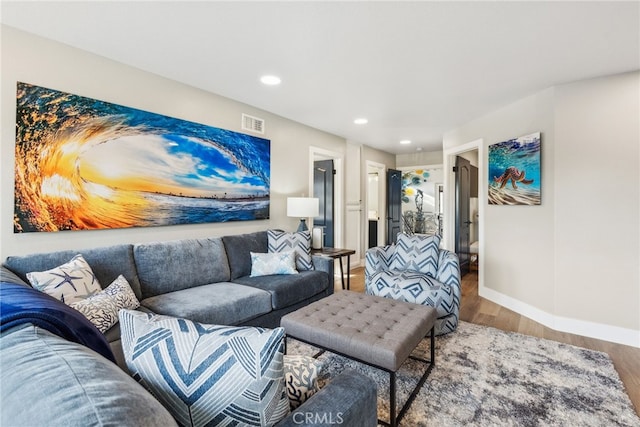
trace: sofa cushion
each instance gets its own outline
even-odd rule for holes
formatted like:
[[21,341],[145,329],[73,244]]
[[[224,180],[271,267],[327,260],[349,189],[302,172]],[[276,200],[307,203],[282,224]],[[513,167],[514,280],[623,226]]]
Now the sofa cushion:
[[229,268],[224,247],[220,238],[205,238],[203,239],[192,239],[136,244],[133,249],[135,262],[140,280],[142,295],[143,299],[196,286],[229,280]]
[[83,300],[71,304],[71,307],[79,311],[104,334],[109,329],[118,322],[118,313],[120,309],[135,309],[139,307],[139,302],[125,278],[121,274],[117,279],[106,288],[95,294]]
[[97,293],[102,289],[100,284],[89,265],[85,260],[81,254],[77,254],[72,259],[65,263],[52,269],[44,271],[36,271],[27,273],[27,278],[33,287],[69,305],[75,302],[80,301],[92,295]]
[[395,251],[391,265],[392,269],[400,271],[414,271],[426,274],[432,277],[436,276],[438,264],[440,236],[436,235],[428,236],[415,235],[411,236],[399,232],[395,247]]
[[298,274],[295,263],[296,255],[292,250],[291,252],[273,253],[250,253],[252,262],[251,277],[257,277],[269,275],[281,275]]
[[268,253],[268,240],[266,231],[238,235],[224,236],[222,238],[227,255],[231,274],[231,280],[241,277],[250,275],[252,266],[250,252],[261,253]]
[[77,251],[67,250],[58,252],[34,254],[23,256],[9,256],[3,264],[23,280],[27,281],[26,274],[33,271],[40,271],[52,269],[68,261],[80,251],[91,268],[96,277],[102,286],[106,286],[111,283],[120,275],[124,276],[132,288],[137,298],[141,298],[140,286],[133,257],[133,245],[124,244]]
[[295,275],[275,275],[259,277],[250,277],[248,276],[235,279],[234,282],[240,284],[267,291],[271,294],[272,306],[274,310],[287,307],[311,297],[326,290],[329,285],[329,280],[328,276],[325,272],[317,271],[302,271]]
[[289,233],[279,230],[268,230],[268,250],[272,253],[294,251],[296,255],[296,268],[300,271],[313,270],[314,268],[310,252],[311,248],[311,236],[308,231],[304,231]]
[[116,426],[176,426],[175,422],[167,410],[141,386],[115,364],[82,345],[68,341],[45,330],[31,325],[23,325],[3,333],[0,339],[0,369],[2,373],[0,411],[0,426],[48,426],[52,425],[69,426],[107,425]]
[[197,322],[230,325],[234,325],[244,322],[260,315],[271,311],[271,294],[263,290],[231,283],[221,282],[182,290],[159,295],[142,300],[141,304],[152,312],[177,317],[187,318]]
[[272,426],[289,414],[289,403],[284,385],[283,355],[284,345],[284,328],[270,329],[248,327],[228,327],[198,323],[188,320],[123,310],[119,313],[122,332],[122,344],[128,369],[132,375],[158,398],[182,426],[227,425],[249,425]]

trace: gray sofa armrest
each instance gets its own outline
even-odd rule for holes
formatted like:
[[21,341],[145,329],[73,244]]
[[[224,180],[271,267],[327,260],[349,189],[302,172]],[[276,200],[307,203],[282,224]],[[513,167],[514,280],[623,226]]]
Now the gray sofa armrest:
[[334,259],[318,255],[312,255],[312,260],[315,270],[326,272],[328,274],[330,286],[329,287],[329,293],[331,294],[333,293],[334,273]]
[[347,370],[336,377],[326,386],[294,411],[286,418],[276,425],[280,427],[307,426],[331,426],[340,425],[352,427],[368,427],[377,425],[377,387],[374,381],[370,378],[352,370]]
[[12,271],[2,265],[0,268],[0,281],[10,283],[18,284],[30,287],[30,285],[28,284]]

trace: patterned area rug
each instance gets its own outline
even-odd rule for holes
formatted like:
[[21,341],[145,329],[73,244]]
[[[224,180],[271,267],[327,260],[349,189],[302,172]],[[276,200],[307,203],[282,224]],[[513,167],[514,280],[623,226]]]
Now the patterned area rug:
[[[640,421],[608,354],[556,342],[462,322],[456,332],[436,338],[436,365],[400,425],[405,426],[635,426],[640,426]],[[327,352],[318,358],[323,362],[320,384],[345,369],[355,369],[375,379],[378,385],[378,418],[388,420],[389,375],[385,372]],[[420,377],[424,365],[409,359],[398,372],[398,411]],[[291,354],[313,355],[317,349],[290,339],[287,350]],[[425,338],[413,354],[429,358],[429,340]]]

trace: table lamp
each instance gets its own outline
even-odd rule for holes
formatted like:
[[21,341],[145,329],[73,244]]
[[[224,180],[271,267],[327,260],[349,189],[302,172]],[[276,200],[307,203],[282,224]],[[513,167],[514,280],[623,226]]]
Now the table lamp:
[[310,217],[315,217],[319,215],[319,198],[293,197],[289,197],[287,200],[287,217],[296,217],[300,218],[300,223],[297,231],[307,231],[306,219]]

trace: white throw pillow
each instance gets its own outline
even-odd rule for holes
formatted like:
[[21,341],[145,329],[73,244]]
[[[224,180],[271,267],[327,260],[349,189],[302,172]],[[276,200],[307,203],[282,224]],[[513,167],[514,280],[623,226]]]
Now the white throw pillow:
[[105,332],[118,322],[118,314],[121,309],[135,309],[141,306],[139,302],[128,282],[121,274],[105,289],[83,300],[70,304],[71,307],[79,311],[99,329],[103,333]]
[[250,252],[252,264],[252,267],[250,276],[255,277],[269,275],[275,275],[298,274],[295,262],[295,252],[267,253],[258,253]]
[[100,291],[101,287],[91,268],[81,254],[77,254],[68,262],[60,266],[53,269],[41,272],[33,272],[27,273],[27,278],[33,287],[52,296],[68,305],[75,302],[80,301]]
[[201,324],[189,320],[122,309],[119,314],[123,350],[129,373],[151,392],[182,426],[229,425],[273,426],[289,414],[289,402],[285,388],[283,362],[284,328],[269,329],[254,327],[235,327]]

